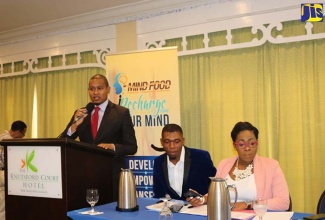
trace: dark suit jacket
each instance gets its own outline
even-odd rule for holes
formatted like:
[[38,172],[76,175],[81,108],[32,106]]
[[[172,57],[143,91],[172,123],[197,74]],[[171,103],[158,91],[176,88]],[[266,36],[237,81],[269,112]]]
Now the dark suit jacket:
[[104,113],[103,117],[96,136],[95,140],[93,139],[91,129],[91,114],[88,114],[82,123],[78,127],[75,133],[71,136],[67,136],[66,134],[74,119],[74,116],[72,116],[71,120],[62,134],[61,137],[65,137],[75,139],[78,137],[81,142],[83,142],[96,145],[102,143],[113,143],[115,146],[116,157],[114,158],[113,177],[113,189],[116,194],[117,190],[119,175],[121,168],[125,168],[125,159],[124,159],[126,155],[134,155],[137,151],[137,143],[134,129],[130,114],[128,109],[121,106],[115,104],[109,101]]
[[209,152],[202,150],[185,147],[184,173],[182,191],[182,196],[180,197],[169,184],[168,175],[167,161],[168,157],[167,157],[166,153],[157,157],[154,161],[153,176],[153,185],[154,197],[157,198],[165,197],[166,194],[170,194],[171,198],[181,200],[179,199],[185,200],[184,193],[188,191],[190,188],[195,190],[199,193],[203,195],[207,193],[209,185],[211,181],[209,177],[214,177],[216,174],[216,170],[211,159]]

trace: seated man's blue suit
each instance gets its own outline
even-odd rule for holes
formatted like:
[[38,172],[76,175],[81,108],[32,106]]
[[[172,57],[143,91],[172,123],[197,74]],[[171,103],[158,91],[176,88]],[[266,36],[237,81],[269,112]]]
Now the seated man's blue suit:
[[171,198],[181,200],[179,199],[185,200],[184,193],[188,191],[190,188],[194,190],[203,195],[207,193],[209,185],[211,181],[209,177],[214,177],[216,174],[216,170],[211,159],[209,152],[203,150],[195,149],[184,147],[185,151],[184,166],[184,171],[182,191],[182,196],[180,197],[169,184],[168,175],[167,161],[168,157],[165,153],[159,156],[154,160],[153,176],[153,185],[154,197],[157,198],[165,197],[166,194],[169,194]]

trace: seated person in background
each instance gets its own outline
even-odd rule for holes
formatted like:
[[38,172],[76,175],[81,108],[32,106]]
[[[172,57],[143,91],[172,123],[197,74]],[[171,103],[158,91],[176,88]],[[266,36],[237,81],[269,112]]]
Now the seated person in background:
[[[211,181],[209,177],[212,177],[216,175],[216,169],[214,166],[209,153],[203,150],[189,148],[184,146],[185,137],[184,139],[182,129],[179,125],[173,124],[167,124],[162,131],[162,136],[160,140],[165,153],[155,158],[153,172],[153,185],[154,197],[157,198],[165,197],[167,193],[172,199],[185,200],[184,193],[190,189],[194,189],[199,193],[203,195],[207,193],[209,185]],[[208,202],[203,198],[198,201],[202,204]]]
[[[4,140],[5,139],[11,139],[22,138],[24,137],[27,130],[27,126],[23,121],[17,120],[19,121],[15,121],[11,124],[11,128],[9,131],[5,130],[1,135],[0,133],[0,141]],[[4,151],[3,146],[0,146],[0,220],[6,219],[5,218],[5,190],[4,161]]]
[[23,121],[17,120],[19,121],[14,121],[11,125],[11,129],[9,131],[5,130],[1,135],[0,133],[0,141],[4,139],[9,139],[22,138],[24,137],[27,130],[27,126]]
[[[239,155],[237,156],[223,160],[218,164],[216,177],[222,178],[226,179],[228,186],[233,184],[236,186],[238,194],[237,205],[231,210],[235,211],[252,209],[252,201],[258,198],[266,198],[268,203],[268,209],[273,210],[284,211],[288,209],[290,203],[288,187],[285,177],[279,165],[278,161],[263,157],[257,155],[259,130],[248,122],[238,122],[234,127],[231,133],[231,135],[233,142],[233,146]],[[231,201],[234,201],[235,193],[230,189],[230,193]],[[189,202],[194,206],[198,203],[195,203],[196,197]]]

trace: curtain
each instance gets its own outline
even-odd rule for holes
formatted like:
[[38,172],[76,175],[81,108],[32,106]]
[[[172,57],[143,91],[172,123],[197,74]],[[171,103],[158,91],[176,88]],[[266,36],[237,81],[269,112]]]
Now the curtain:
[[33,74],[28,74],[26,75],[16,76],[10,77],[0,78],[0,110],[1,114],[0,127],[0,133],[4,132],[4,130],[10,130],[12,122],[19,120],[26,122],[27,128],[26,137],[30,137],[31,131],[32,118],[33,102],[33,86],[34,78]]
[[[0,107],[2,118],[0,125],[0,131],[9,130],[12,122],[16,120],[21,120],[25,122],[28,128],[25,138],[55,138],[64,130],[75,110],[86,105],[90,100],[87,93],[89,79],[94,75],[98,73],[105,75],[106,73],[104,69],[91,67],[70,69],[57,71],[45,71],[49,66],[58,67],[73,65],[77,66],[79,58],[81,64],[92,63],[97,62],[95,57],[91,51],[78,54],[70,54],[65,57],[61,56],[55,56],[51,58],[39,58],[35,64],[38,70],[44,69],[44,72],[36,73],[30,73],[25,75],[0,78]],[[3,65],[4,73],[11,73],[13,67],[17,73],[24,69],[23,62],[17,62],[12,65],[8,64]],[[34,125],[36,136],[32,136],[33,111],[36,111],[37,119],[36,117],[37,126]],[[34,103],[36,103],[36,108],[32,108]],[[62,61],[66,58],[66,62]]]
[[[287,180],[295,211],[315,213],[318,200],[324,189],[325,177],[322,173],[322,169],[325,165],[325,148],[322,143],[322,137],[325,132],[325,76],[324,72],[325,64],[325,39],[307,41],[275,45],[270,43],[257,47],[192,55],[179,57],[180,90],[181,102],[181,121],[187,146],[209,150],[216,167],[221,159],[237,155],[232,146],[230,132],[237,121],[249,121],[260,130],[258,155],[273,158],[279,161]],[[287,23],[281,34],[285,36],[294,36],[302,33],[301,23],[295,21]],[[233,42],[243,42],[253,39],[249,29],[240,29],[233,35]],[[202,36],[195,36],[188,40],[187,49],[203,47]],[[180,40],[168,40],[166,46],[180,45]],[[316,26],[314,31],[325,33],[324,24]],[[220,32],[216,36],[220,39]]]
[[[54,138],[60,135],[70,120],[75,110],[82,107],[85,107],[90,100],[87,92],[89,79],[94,75],[98,73],[105,75],[105,70],[100,68],[80,68],[74,69],[39,73],[36,77],[37,103],[38,128],[38,138]],[[91,52],[87,53],[81,53],[81,63],[94,62],[94,58]],[[67,65],[71,65],[76,64],[77,55],[66,56]],[[62,61],[62,56],[52,58],[52,66],[60,66]],[[39,59],[39,66],[47,66],[48,61],[44,59],[43,64]]]

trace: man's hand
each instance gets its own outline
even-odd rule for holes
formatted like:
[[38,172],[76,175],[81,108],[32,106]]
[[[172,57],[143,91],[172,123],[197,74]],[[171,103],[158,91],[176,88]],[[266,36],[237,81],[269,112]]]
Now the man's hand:
[[115,151],[115,145],[111,143],[102,143],[100,144],[96,145],[100,147],[101,147],[101,148],[113,150]]
[[[185,199],[191,204],[191,205],[195,207],[198,206],[202,205],[207,203],[207,199],[208,195],[207,194],[203,196],[189,197]],[[194,190],[190,189],[192,191],[196,193],[198,193]]]
[[74,121],[76,121],[76,122],[72,124],[70,128],[71,128],[71,132],[74,133],[79,125],[83,122],[84,118],[88,115],[86,110],[86,108],[81,108],[77,110],[74,115]]

